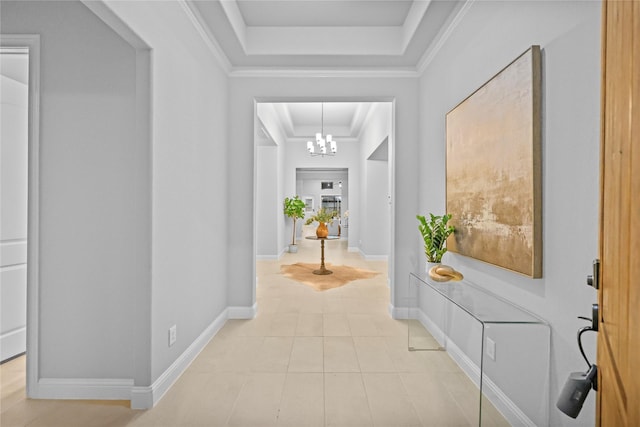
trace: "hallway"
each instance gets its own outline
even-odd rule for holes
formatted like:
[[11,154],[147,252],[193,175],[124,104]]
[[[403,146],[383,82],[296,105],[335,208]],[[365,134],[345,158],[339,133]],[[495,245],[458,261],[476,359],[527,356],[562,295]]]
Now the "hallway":
[[[346,241],[327,242],[326,263],[345,264],[381,272],[376,277],[351,283],[322,293],[283,277],[279,272],[280,265],[298,262],[318,262],[319,254],[318,242],[301,239],[298,254],[286,254],[279,260],[262,260],[257,263],[257,292],[258,314],[254,320],[229,320],[153,410],[135,411],[128,408],[128,402],[28,400],[24,398],[24,357],[2,365],[2,412],[0,422],[1,426],[249,426],[477,426],[478,390],[444,352],[407,352],[407,328],[404,322],[390,319],[387,311],[389,290],[386,284],[386,261],[365,261],[359,254],[347,252]],[[483,409],[486,425],[508,425],[487,403]]]

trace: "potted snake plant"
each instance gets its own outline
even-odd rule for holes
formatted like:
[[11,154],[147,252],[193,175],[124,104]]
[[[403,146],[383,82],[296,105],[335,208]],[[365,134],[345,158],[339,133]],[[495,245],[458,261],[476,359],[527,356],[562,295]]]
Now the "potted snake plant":
[[447,238],[455,231],[454,226],[448,225],[448,221],[452,218],[450,214],[439,216],[429,213],[430,217],[428,221],[425,216],[419,215],[415,215],[419,222],[419,229],[424,241],[424,249],[426,257],[428,270],[434,264],[440,264],[442,260],[442,256],[447,252],[446,243]]

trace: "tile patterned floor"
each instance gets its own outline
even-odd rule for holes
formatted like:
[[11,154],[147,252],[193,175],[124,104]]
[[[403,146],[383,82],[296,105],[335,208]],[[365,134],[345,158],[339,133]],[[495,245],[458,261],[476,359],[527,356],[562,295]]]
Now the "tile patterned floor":
[[[353,282],[340,288],[319,292],[279,275],[280,264],[320,261],[317,242],[301,240],[298,254],[286,254],[279,260],[257,261],[257,291],[258,313],[253,320],[230,320],[206,347],[168,393],[151,411],[136,411],[128,408],[128,402],[104,402],[29,400],[24,397],[24,357],[5,364],[0,367],[2,393],[0,426],[11,426],[261,426],[383,426],[477,426],[478,391],[445,352],[407,352],[407,325],[388,316],[389,293],[385,261],[364,261],[358,254],[346,252],[346,241],[327,242],[326,262],[376,270],[381,273],[375,278]],[[484,425],[508,425],[494,409],[488,407]]]

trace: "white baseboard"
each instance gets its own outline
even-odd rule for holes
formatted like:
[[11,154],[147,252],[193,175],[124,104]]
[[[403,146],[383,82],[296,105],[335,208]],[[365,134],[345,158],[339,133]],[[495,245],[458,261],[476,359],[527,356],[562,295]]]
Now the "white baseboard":
[[277,260],[279,259],[281,255],[256,255],[256,260]]
[[[441,346],[448,350],[448,348],[445,342],[447,338],[445,334],[423,311],[418,308],[412,308],[411,319],[418,319],[421,324],[428,330],[433,337],[439,344]],[[455,348],[459,350],[456,346]],[[478,382],[474,381],[476,384]]]
[[169,368],[162,373],[156,381],[150,386],[134,387],[130,387],[131,409],[148,409],[153,407],[159,401],[175,382],[195,359],[202,350],[223,326],[228,318],[229,309],[225,309],[200,335],[172,364]]
[[[413,319],[417,318],[418,309],[414,308],[401,307],[395,306],[390,303],[388,306],[388,311],[392,318],[396,320],[402,320]],[[411,311],[411,315],[409,315],[409,311]]]
[[[448,339],[444,332],[429,318],[425,315],[423,311],[416,308],[412,314],[412,318],[417,318],[423,326],[427,329],[440,345],[444,347],[446,351],[467,376],[479,387],[480,369],[452,340]],[[512,426],[517,426],[536,427],[536,424],[523,413],[517,406],[492,380],[485,375],[482,376],[483,385],[483,393]]]
[[26,326],[25,326],[0,335],[0,361],[5,360],[25,352],[26,350]]
[[388,306],[388,312],[393,319],[398,320],[405,320],[408,318],[407,313],[407,309],[405,308],[399,307],[395,307],[393,304],[389,303]]
[[253,319],[257,312],[257,303],[254,303],[254,305],[250,307],[235,306],[227,307],[228,319]]
[[361,253],[365,260],[372,261],[388,261],[388,255],[368,255]]
[[102,379],[98,378],[90,379],[80,378],[76,379],[60,378],[40,378],[37,384],[37,389],[31,397],[41,399],[76,399],[99,400],[129,400],[131,397],[131,392],[133,384],[133,379]]
[[41,378],[32,393],[32,398],[47,399],[111,400],[131,400],[131,409],[148,409],[153,407],[164,395],[223,326],[227,319],[249,319],[255,317],[257,305],[255,304],[251,307],[229,307],[222,312],[200,335],[159,377],[151,386],[134,386],[134,379],[95,379]]

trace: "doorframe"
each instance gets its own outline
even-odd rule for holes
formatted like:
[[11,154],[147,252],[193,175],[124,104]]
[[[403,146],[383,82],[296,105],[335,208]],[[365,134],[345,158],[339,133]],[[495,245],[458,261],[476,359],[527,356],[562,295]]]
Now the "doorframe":
[[[389,253],[387,261],[387,281],[389,289],[389,314],[392,318],[396,318],[395,305],[395,283],[393,279],[395,271],[395,219],[396,169],[395,164],[396,160],[396,98],[392,96],[314,96],[310,95],[297,97],[287,96],[253,96],[253,126],[256,126],[257,104],[262,103],[312,103],[351,102],[355,103],[364,102],[391,103],[391,126],[389,134],[391,148],[389,153],[390,157],[388,169],[390,204],[389,229]],[[256,132],[253,128],[253,169],[252,192],[252,222],[253,226],[252,251],[252,266],[253,270],[252,279],[252,290],[253,310],[254,314],[257,308],[256,291],[257,234],[256,222],[257,154]]]
[[28,48],[29,71],[28,94],[28,167],[27,248],[27,315],[26,334],[27,338],[26,347],[26,390],[28,398],[38,395],[39,367],[39,296],[40,292],[39,269],[39,259],[40,249],[39,240],[40,218],[39,204],[40,200],[39,190],[40,186],[39,175],[40,141],[39,142],[40,113],[40,34],[0,34],[0,48]]

